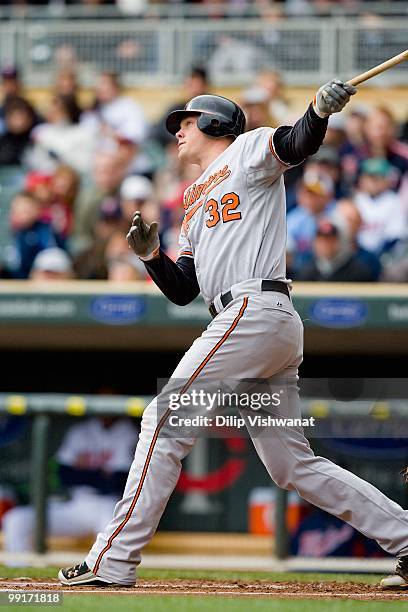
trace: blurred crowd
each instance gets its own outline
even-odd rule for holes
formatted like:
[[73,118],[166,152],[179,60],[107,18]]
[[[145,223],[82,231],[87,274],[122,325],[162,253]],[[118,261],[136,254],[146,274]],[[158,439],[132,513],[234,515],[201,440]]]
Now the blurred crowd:
[[[1,72],[3,97],[0,107],[0,185],[14,186],[11,202],[4,201],[5,189],[0,190],[1,212],[8,210],[9,243],[1,245],[1,278],[54,280],[75,279],[124,281],[148,279],[144,266],[130,251],[125,237],[135,211],[140,210],[147,222],[159,220],[162,246],[171,257],[177,257],[179,231],[183,215],[182,197],[184,190],[198,177],[197,166],[184,166],[178,161],[176,139],[166,132],[165,119],[169,111],[183,106],[189,98],[211,91],[206,68],[194,65],[185,77],[183,98],[177,101],[153,124],[148,122],[138,101],[123,92],[118,74],[103,72],[97,76],[91,104],[84,108],[80,102],[80,84],[73,70],[64,69],[56,75],[46,107],[36,108],[27,99],[17,68],[5,66]],[[317,154],[286,172],[288,237],[287,244],[288,276],[293,279],[316,281],[408,281],[408,124],[398,124],[384,101],[373,107],[362,106],[353,100],[346,112],[330,117],[326,138]],[[247,129],[294,123],[297,118],[279,72],[265,70],[258,73],[250,87],[239,94],[238,99],[247,117]]]
[[[3,0],[2,5],[14,8],[17,15],[24,14],[24,7],[34,8],[39,6],[50,7],[50,16],[60,14],[65,6],[72,7],[80,6],[85,9],[83,15],[95,13],[100,6],[116,7],[119,14],[150,15],[159,16],[161,12],[155,11],[156,6],[165,9],[167,4],[171,8],[195,6],[204,6],[211,17],[226,17],[238,15],[260,17],[272,8],[276,14],[281,14],[286,16],[311,15],[324,15],[331,14],[334,10],[338,13],[345,12],[359,13],[365,11],[373,11],[377,14],[389,12],[389,7],[401,6],[401,13],[404,14],[403,0],[378,0],[370,1],[367,8],[367,0],[213,0],[58,0]],[[187,11],[183,14],[188,17],[195,15]]]

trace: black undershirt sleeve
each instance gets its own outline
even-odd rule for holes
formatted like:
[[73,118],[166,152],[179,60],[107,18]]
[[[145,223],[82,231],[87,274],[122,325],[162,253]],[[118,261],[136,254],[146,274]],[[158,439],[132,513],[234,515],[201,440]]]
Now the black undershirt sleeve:
[[317,115],[310,104],[305,114],[296,122],[294,126],[282,126],[277,129],[273,136],[273,142],[276,153],[283,162],[292,165],[296,165],[300,163],[309,156],[317,152],[323,141],[327,128],[328,122],[328,118],[322,118]]
[[192,301],[199,295],[200,291],[197,279],[193,258],[182,256],[178,258],[176,262],[173,261],[160,249],[159,256],[151,260],[144,262],[146,268],[152,279],[166,297],[175,304],[182,306],[186,305]]

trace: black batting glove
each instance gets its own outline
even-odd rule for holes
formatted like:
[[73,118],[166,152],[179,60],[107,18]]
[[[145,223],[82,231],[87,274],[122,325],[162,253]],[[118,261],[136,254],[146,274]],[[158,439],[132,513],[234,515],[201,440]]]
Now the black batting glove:
[[316,113],[321,117],[326,117],[331,114],[341,111],[349,101],[351,96],[358,92],[354,86],[337,79],[335,79],[320,87],[316,94],[313,103],[313,107]]
[[137,210],[132,221],[132,225],[126,237],[130,248],[134,251],[134,253],[142,259],[148,260],[157,255],[160,245],[158,233],[158,222],[153,222],[149,225],[143,221],[140,211]]

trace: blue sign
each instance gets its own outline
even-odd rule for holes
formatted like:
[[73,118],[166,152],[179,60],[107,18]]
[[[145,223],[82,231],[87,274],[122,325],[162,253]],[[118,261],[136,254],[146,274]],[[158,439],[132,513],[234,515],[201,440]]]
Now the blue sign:
[[368,312],[367,304],[357,299],[337,298],[325,298],[318,300],[311,304],[310,313],[313,321],[324,327],[337,328],[347,328],[360,326],[366,320]]
[[140,319],[145,314],[145,300],[137,296],[120,296],[112,295],[110,296],[104,296],[96,298],[91,302],[90,307],[91,316],[98,321],[111,325],[126,325],[134,322]]

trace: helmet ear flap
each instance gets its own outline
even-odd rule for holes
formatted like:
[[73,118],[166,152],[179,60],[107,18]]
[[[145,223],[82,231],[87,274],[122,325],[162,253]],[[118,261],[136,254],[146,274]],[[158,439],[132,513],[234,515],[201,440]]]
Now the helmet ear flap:
[[206,132],[215,137],[224,136],[223,132],[224,132],[222,124],[219,118],[208,116],[208,132]]
[[205,134],[212,137],[221,137],[226,136],[228,131],[220,118],[214,116],[208,113],[202,112],[198,118],[197,123],[198,128]]
[[[220,124],[218,119],[206,113],[200,113],[200,114],[197,120],[197,127],[205,134],[209,136],[213,136],[217,135],[217,128]],[[213,126],[212,120],[215,120],[218,124],[218,126]]]

